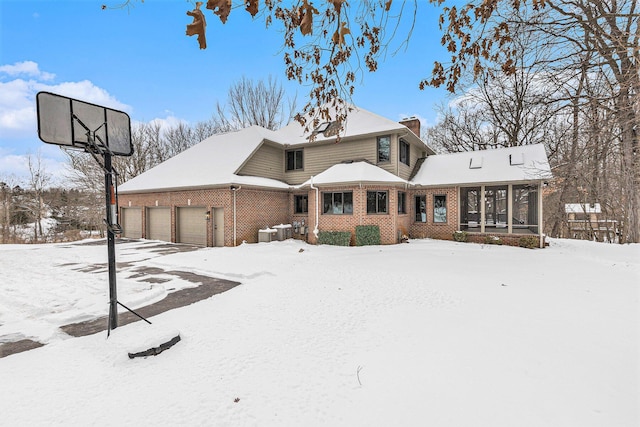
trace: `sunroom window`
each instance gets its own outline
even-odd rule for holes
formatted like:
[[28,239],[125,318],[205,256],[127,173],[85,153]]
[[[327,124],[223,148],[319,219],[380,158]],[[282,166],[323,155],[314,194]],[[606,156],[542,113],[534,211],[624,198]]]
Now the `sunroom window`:
[[461,226],[462,230],[480,231],[480,206],[479,202],[480,198],[480,187],[473,187],[469,188],[461,188]]
[[518,186],[513,186],[512,206],[513,208],[513,233],[530,232],[538,234],[538,211],[537,207],[538,203],[538,192],[536,186],[520,185]]
[[[538,190],[536,186],[528,185],[513,185],[510,192],[508,186],[486,186],[482,194],[480,187],[473,187],[461,188],[460,193],[461,204],[460,209],[460,225],[462,230],[479,232],[484,228],[485,233],[505,233],[509,232],[517,234],[538,234],[539,230],[538,205]],[[482,218],[482,208],[485,212]],[[508,205],[511,198],[511,206]]]
[[508,218],[507,199],[507,186],[501,186],[499,187],[485,187],[485,230],[490,231],[501,231],[506,232]]

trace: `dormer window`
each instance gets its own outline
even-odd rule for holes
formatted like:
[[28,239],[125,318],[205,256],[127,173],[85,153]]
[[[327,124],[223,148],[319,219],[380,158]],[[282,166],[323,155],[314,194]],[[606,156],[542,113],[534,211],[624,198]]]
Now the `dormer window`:
[[338,135],[338,134],[341,129],[341,122],[337,121],[333,121],[329,122],[322,122],[319,126],[315,128],[311,134],[310,138],[314,138],[316,135],[321,134],[325,137],[329,137]]
[[313,132],[313,134],[324,133],[331,124],[331,122],[323,122],[325,123],[321,123]]

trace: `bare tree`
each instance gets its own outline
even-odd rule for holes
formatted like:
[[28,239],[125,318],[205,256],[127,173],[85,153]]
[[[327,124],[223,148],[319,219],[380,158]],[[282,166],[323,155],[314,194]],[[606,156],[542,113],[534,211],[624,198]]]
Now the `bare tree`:
[[281,84],[270,76],[266,82],[262,80],[255,82],[243,77],[229,88],[226,105],[216,104],[216,113],[212,119],[215,129],[221,132],[226,132],[246,128],[254,124],[270,130],[276,130],[291,120],[294,115],[296,106],[295,99],[285,99],[286,94]]
[[2,224],[2,244],[11,243],[14,241],[13,229],[14,223],[13,219],[16,206],[16,190],[18,187],[18,179],[13,175],[9,175],[0,177],[0,220]]
[[35,220],[34,225],[34,239],[37,243],[43,235],[42,221],[43,217],[46,213],[44,211],[43,194],[51,180],[51,175],[47,172],[42,160],[39,151],[35,158],[30,154],[27,156],[27,160],[29,173],[29,186],[34,198],[29,205],[29,208]]

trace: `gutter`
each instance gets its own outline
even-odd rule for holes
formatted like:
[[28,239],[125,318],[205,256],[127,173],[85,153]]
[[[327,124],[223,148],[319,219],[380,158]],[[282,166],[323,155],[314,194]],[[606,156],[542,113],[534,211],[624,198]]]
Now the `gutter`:
[[314,228],[313,233],[316,239],[318,238],[319,231],[318,227],[319,215],[319,189],[313,185],[313,176],[311,176],[310,181],[310,188],[314,190],[315,190],[316,196],[316,201],[315,224]]
[[237,240],[237,226],[236,205],[236,194],[242,187],[241,185],[236,188],[235,186],[231,186],[231,190],[233,191],[233,242],[234,248],[237,244],[236,242]]

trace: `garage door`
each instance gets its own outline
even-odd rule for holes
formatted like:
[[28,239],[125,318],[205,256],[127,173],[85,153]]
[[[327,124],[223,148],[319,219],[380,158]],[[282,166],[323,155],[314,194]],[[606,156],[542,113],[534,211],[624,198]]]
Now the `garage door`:
[[177,213],[176,223],[177,233],[176,240],[180,243],[187,243],[206,246],[207,225],[206,216],[206,208],[200,207],[178,207],[176,211]]
[[153,240],[171,241],[171,210],[167,207],[154,207],[152,208],[147,208],[147,238]]
[[122,216],[120,220],[123,231],[123,237],[130,238],[142,238],[142,212],[141,208],[122,208]]

